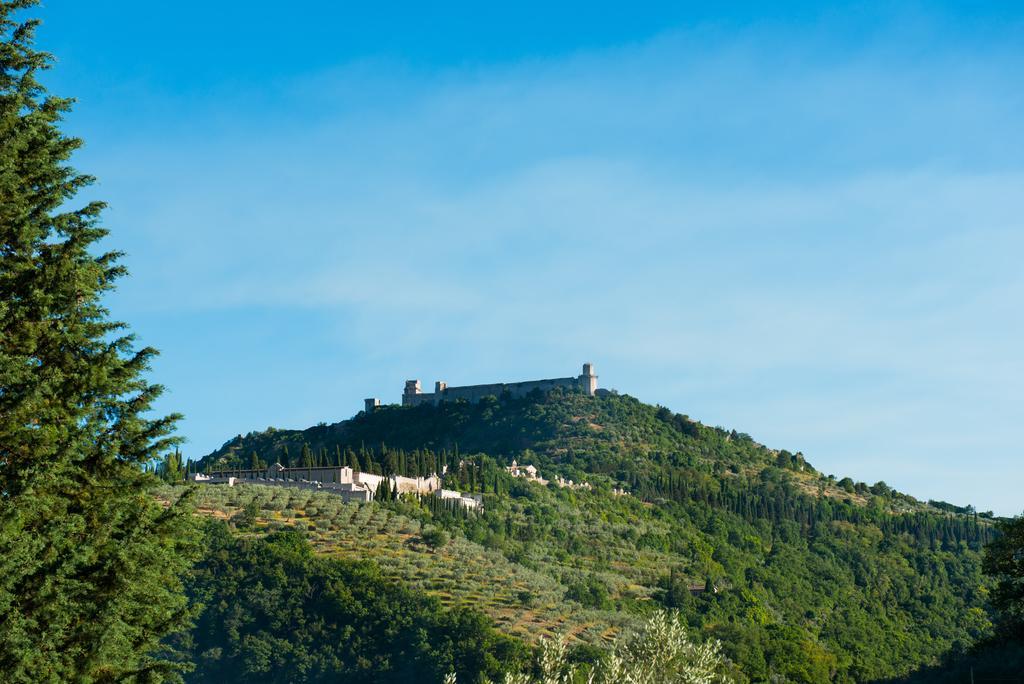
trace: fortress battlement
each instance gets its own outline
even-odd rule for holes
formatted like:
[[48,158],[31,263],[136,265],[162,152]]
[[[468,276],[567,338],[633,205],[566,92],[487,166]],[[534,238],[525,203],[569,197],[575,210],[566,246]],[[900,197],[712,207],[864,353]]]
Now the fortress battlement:
[[[433,393],[424,393],[419,380],[407,380],[402,396],[402,406],[414,406],[422,404],[436,405],[444,401],[465,400],[473,404],[488,396],[500,396],[508,394],[514,397],[523,397],[536,390],[545,392],[558,388],[582,392],[593,397],[597,390],[597,377],[592,363],[585,363],[579,376],[573,377],[533,380],[508,383],[494,383],[451,387],[442,381],[436,381]],[[371,400],[367,400],[367,409],[372,411]]]

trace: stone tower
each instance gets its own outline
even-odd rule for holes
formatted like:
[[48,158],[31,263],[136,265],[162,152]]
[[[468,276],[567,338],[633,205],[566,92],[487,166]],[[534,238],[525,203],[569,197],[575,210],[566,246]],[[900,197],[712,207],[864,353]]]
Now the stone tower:
[[580,385],[585,394],[592,396],[596,393],[597,387],[597,380],[598,376],[594,373],[593,364],[591,363],[583,363],[583,372],[579,377]]
[[409,405],[413,403],[409,398],[414,397],[422,393],[421,385],[419,380],[406,380],[403,396],[403,405]]

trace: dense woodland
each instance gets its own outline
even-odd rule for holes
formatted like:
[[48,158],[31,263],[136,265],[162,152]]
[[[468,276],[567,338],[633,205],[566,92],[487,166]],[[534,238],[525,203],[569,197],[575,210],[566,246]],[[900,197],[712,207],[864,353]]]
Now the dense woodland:
[[[125,271],[118,252],[101,250],[103,203],[75,203],[92,179],[69,166],[79,141],[60,130],[71,101],[48,94],[38,80],[52,59],[34,47],[33,0],[0,0],[0,679],[12,682],[285,682],[512,681],[620,681],[626,672],[644,670],[653,681],[956,681],[1019,677],[1024,629],[1024,520],[997,520],[968,506],[918,501],[879,482],[870,485],[819,473],[800,454],[769,449],[742,433],[702,425],[683,415],[614,393],[596,397],[564,392],[410,408],[387,406],[336,424],[240,435],[194,464],[177,451],[176,416],[152,413],[162,388],[145,379],[155,349],[139,348],[125,325],[111,319],[102,301]],[[258,468],[275,461],[298,467],[334,463],[380,473],[425,474],[442,470],[447,487],[484,494],[482,513],[434,499],[382,494],[374,503],[348,505],[332,494],[253,485],[228,488],[185,484],[189,469]],[[592,486],[573,490],[511,477],[504,468],[513,460]]]

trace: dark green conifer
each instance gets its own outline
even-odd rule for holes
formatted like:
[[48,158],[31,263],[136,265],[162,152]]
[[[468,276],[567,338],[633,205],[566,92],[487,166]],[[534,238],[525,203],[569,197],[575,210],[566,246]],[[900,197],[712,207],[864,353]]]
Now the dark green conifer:
[[179,450],[176,449],[172,452],[168,452],[165,456],[163,461],[158,466],[156,470],[158,475],[165,481],[169,483],[177,483],[182,481],[185,476],[185,469],[183,465],[183,459]]
[[194,552],[185,502],[163,509],[150,494],[158,480],[142,468],[173,448],[172,430],[178,415],[152,418],[148,411],[163,389],[144,378],[156,350],[137,348],[125,325],[111,320],[101,299],[126,272],[116,252],[99,252],[98,243],[108,232],[100,226],[101,201],[74,206],[76,193],[94,180],[71,169],[69,159],[82,142],[63,134],[59,126],[72,101],[48,95],[37,79],[52,59],[33,48],[35,21],[25,21],[22,12],[36,4],[34,0],[0,0],[0,674],[4,682],[79,681],[158,681],[179,668],[160,640],[188,625],[191,615],[180,581]]
[[1001,533],[987,548],[984,560],[984,571],[996,580],[997,584],[992,591],[991,602],[997,611],[996,627],[1000,636],[1024,644],[1024,516],[1001,521],[998,526]]

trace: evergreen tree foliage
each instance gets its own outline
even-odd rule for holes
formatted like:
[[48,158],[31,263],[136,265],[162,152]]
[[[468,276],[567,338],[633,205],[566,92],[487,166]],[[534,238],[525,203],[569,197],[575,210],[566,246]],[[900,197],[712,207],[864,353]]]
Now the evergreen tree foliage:
[[1024,645],[1024,516],[1000,522],[999,529],[1002,534],[987,547],[983,567],[986,572],[998,582],[991,596],[991,602],[999,614],[996,625],[1001,637],[1018,641]]
[[35,0],[0,0],[0,672],[6,682],[51,682],[158,681],[175,673],[175,657],[160,646],[161,638],[186,626],[191,614],[179,580],[192,552],[184,501],[164,510],[148,493],[158,480],[143,469],[175,444],[171,434],[177,416],[148,417],[161,388],[143,377],[156,351],[150,348],[137,349],[123,324],[110,320],[101,298],[125,272],[117,252],[93,253],[106,232],[99,224],[102,202],[69,208],[78,192],[94,180],[71,169],[69,159],[82,142],[62,133],[59,126],[72,101],[48,95],[37,79],[52,59],[33,47],[35,21],[22,18]]
[[164,481],[171,484],[182,482],[186,474],[187,467],[179,450],[177,448],[172,452],[168,452],[156,467],[156,474]]
[[1024,516],[998,522],[1000,534],[986,547],[982,565],[983,570],[996,582],[989,599],[995,613],[993,634],[964,649],[964,643],[949,651],[938,665],[922,668],[905,677],[890,681],[905,684],[954,684],[967,681],[988,682],[1018,682],[1024,669]]

